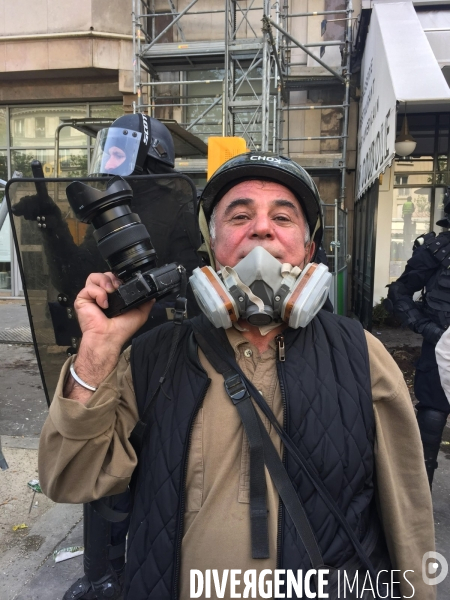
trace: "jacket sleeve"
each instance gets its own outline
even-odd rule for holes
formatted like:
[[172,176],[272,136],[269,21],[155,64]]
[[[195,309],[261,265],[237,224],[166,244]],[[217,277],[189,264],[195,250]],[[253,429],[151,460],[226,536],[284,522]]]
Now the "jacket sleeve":
[[419,308],[418,304],[413,299],[414,294],[424,288],[440,266],[439,264],[425,246],[418,246],[414,251],[412,256],[408,261],[405,270],[399,278],[389,286],[387,300],[385,305],[402,323],[431,343],[436,344],[442,334],[443,330]]
[[99,387],[86,405],[64,397],[63,388],[73,358],[69,359],[63,367],[52,404],[41,434],[39,450],[39,474],[41,486],[45,494],[55,501],[70,503],[85,503],[105,496],[123,492],[127,487],[137,462],[137,458],[128,438],[138,419],[138,415],[129,362],[129,349],[122,354],[117,367]]
[[[416,598],[422,600],[434,600],[436,592],[435,586],[425,585],[422,576],[422,559],[425,552],[434,551],[434,527],[431,496],[425,470],[421,440],[410,395],[401,372],[392,358],[381,343],[366,331],[369,353],[372,390],[376,429],[375,450],[375,462],[377,503],[388,547],[393,569],[399,570],[399,580],[403,596]],[[404,572],[409,584],[403,577]],[[415,590],[413,595],[411,584]]]

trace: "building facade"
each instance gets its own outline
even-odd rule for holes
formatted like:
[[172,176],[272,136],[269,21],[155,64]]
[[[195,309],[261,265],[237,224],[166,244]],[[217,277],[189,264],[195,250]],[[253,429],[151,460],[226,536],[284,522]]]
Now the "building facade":
[[[264,149],[285,153],[307,169],[315,179],[324,202],[326,229],[324,246],[336,284],[333,299],[343,313],[347,307],[347,248],[351,248],[357,145],[358,99],[356,80],[350,74],[350,58],[355,21],[360,13],[360,0],[290,0],[284,4],[246,0],[149,0],[83,0],[75,4],[66,0],[38,0],[30,11],[25,0],[20,0],[13,7],[4,1],[0,36],[0,178],[7,179],[17,170],[29,176],[31,159],[40,159],[48,176],[86,174],[93,140],[73,127],[60,131],[60,151],[55,159],[55,132],[64,119],[90,117],[113,119],[126,111],[144,111],[205,142],[212,136],[242,135],[249,149]],[[7,226],[0,231],[0,295],[22,295],[21,282]],[[190,175],[200,188],[206,180],[206,156],[194,158],[179,151],[176,166]]]
[[[442,216],[445,187],[450,184],[449,161],[450,125],[450,10],[447,3],[429,2],[396,2],[377,1],[363,3],[361,23],[364,31],[359,32],[356,56],[361,56],[361,95],[358,134],[358,151],[352,279],[352,308],[365,327],[371,328],[372,307],[387,295],[386,286],[397,279],[403,271],[410,256],[415,238],[432,230],[441,231],[434,223]],[[399,138],[406,120],[416,146],[407,157],[399,155]]]
[[[12,3],[2,2],[0,6],[0,179],[8,180],[16,170],[27,176],[31,176],[30,163],[33,159],[41,160],[46,176],[55,175],[55,132],[63,119],[93,117],[112,119],[132,109],[133,95],[133,55],[131,9],[131,0],[83,0],[75,3],[68,0],[38,0],[31,5],[25,0]],[[67,128],[62,130],[59,157],[59,175],[86,175],[93,139],[76,130]],[[0,231],[0,295],[19,296],[23,293],[8,220]]]

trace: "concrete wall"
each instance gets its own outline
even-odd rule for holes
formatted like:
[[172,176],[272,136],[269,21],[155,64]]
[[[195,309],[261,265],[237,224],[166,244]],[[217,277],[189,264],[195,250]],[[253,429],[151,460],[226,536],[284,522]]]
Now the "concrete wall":
[[[131,16],[132,0],[34,0],[31,10],[29,0],[0,0],[0,101],[5,102],[80,99],[85,100],[121,98],[122,93],[132,93],[132,65]],[[112,34],[112,38],[96,36],[97,33]]]
[[33,0],[32,4],[29,0],[0,0],[0,36],[9,35],[23,35],[80,31],[87,31],[92,27],[98,31],[131,34],[131,22],[132,0]]

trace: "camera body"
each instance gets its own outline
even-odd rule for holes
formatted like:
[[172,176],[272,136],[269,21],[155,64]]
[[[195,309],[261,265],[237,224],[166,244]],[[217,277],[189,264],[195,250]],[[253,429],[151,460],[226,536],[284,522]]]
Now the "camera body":
[[114,275],[123,282],[116,291],[108,295],[108,308],[104,310],[105,315],[111,318],[127,311],[153,298],[159,299],[180,289],[184,268],[176,263],[156,267],[156,253],[151,242],[149,233],[137,214],[131,212],[130,206],[133,195],[132,189],[127,182],[120,177],[114,177],[108,183],[106,190],[101,190],[78,181],[71,183],[66,190],[68,201],[77,218],[84,223],[91,223],[95,229],[93,235],[100,253]]
[[106,316],[111,318],[127,311],[145,302],[154,298],[159,299],[173,292],[179,291],[181,282],[181,271],[182,267],[174,263],[160,267],[156,267],[143,272],[137,271],[129,280],[124,283],[114,292],[108,295],[108,308],[103,310]]

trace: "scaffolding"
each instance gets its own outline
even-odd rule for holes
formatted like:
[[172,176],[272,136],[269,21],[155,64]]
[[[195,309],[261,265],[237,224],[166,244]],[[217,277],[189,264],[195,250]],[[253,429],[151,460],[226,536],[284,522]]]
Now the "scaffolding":
[[[352,0],[342,0],[343,8],[311,12],[289,12],[289,1],[251,0],[226,0],[225,5],[216,2],[218,8],[199,9],[200,0],[192,0],[178,11],[173,0],[133,0],[134,90],[136,97],[134,111],[144,111],[158,118],[175,118],[186,130],[205,138],[211,135],[238,135],[244,137],[249,149],[289,153],[295,142],[339,142],[339,150],[331,161],[322,161],[321,169],[337,169],[341,172],[340,203],[344,200],[350,93],[350,65],[352,41]],[[290,135],[283,126],[288,120],[293,121],[292,112],[314,110],[342,111],[342,125],[338,134]],[[330,23],[343,22],[341,39],[301,43],[291,32],[299,28],[293,25],[298,20],[320,19],[321,37],[325,36]],[[342,89],[342,101],[328,104],[290,102],[294,92],[309,91],[325,87]],[[342,58],[340,67],[330,66],[326,61],[327,50],[338,46]],[[198,39],[202,28],[197,24],[203,19],[209,24],[214,23],[213,39]],[[303,71],[295,60],[295,50],[304,52],[309,61]]]
[[[134,109],[139,112],[147,111],[153,116],[161,117],[162,109],[179,109],[180,123],[188,130],[196,132],[201,124],[200,134],[229,136],[238,135],[244,137],[249,148],[255,150],[276,150],[277,142],[276,128],[273,123],[277,108],[277,79],[276,56],[269,43],[269,33],[262,31],[261,22],[263,16],[275,12],[270,6],[269,0],[263,0],[263,5],[258,7],[254,3],[236,0],[226,0],[224,8],[215,10],[193,10],[199,0],[192,0],[181,12],[176,12],[173,2],[169,0],[170,12],[156,11],[154,2],[134,0],[133,20],[134,60],[134,91],[137,97]],[[223,21],[222,39],[188,41],[183,28],[183,20],[189,16],[199,18],[203,14],[217,19],[221,14]],[[198,79],[191,76],[200,70],[207,70],[217,74],[217,78]],[[203,97],[190,93],[189,87],[205,86]],[[158,24],[168,17],[172,17],[171,22],[163,28]],[[176,41],[166,42],[170,29]],[[204,102],[208,97],[207,88],[212,88],[210,103]],[[175,70],[182,74],[177,81],[173,75]],[[163,89],[164,103],[159,93]]]
[[[327,254],[331,262],[330,269],[337,274],[338,264],[337,249],[344,247],[342,226],[338,226],[337,210],[343,210],[345,194],[349,121],[353,9],[351,0],[316,0],[312,6],[322,6],[323,10],[298,12],[296,6],[308,6],[307,0],[226,0],[224,4],[218,0],[133,0],[134,90],[136,97],[133,110],[159,118],[175,119],[185,129],[205,140],[211,136],[243,136],[249,149],[289,154],[312,173],[335,173],[340,183],[333,204],[325,205]],[[337,125],[332,129],[322,131],[322,124],[326,117],[335,119]],[[333,102],[323,102],[320,97],[325,89]],[[307,130],[315,123],[317,131]],[[304,149],[312,146],[313,150],[308,153]]]

